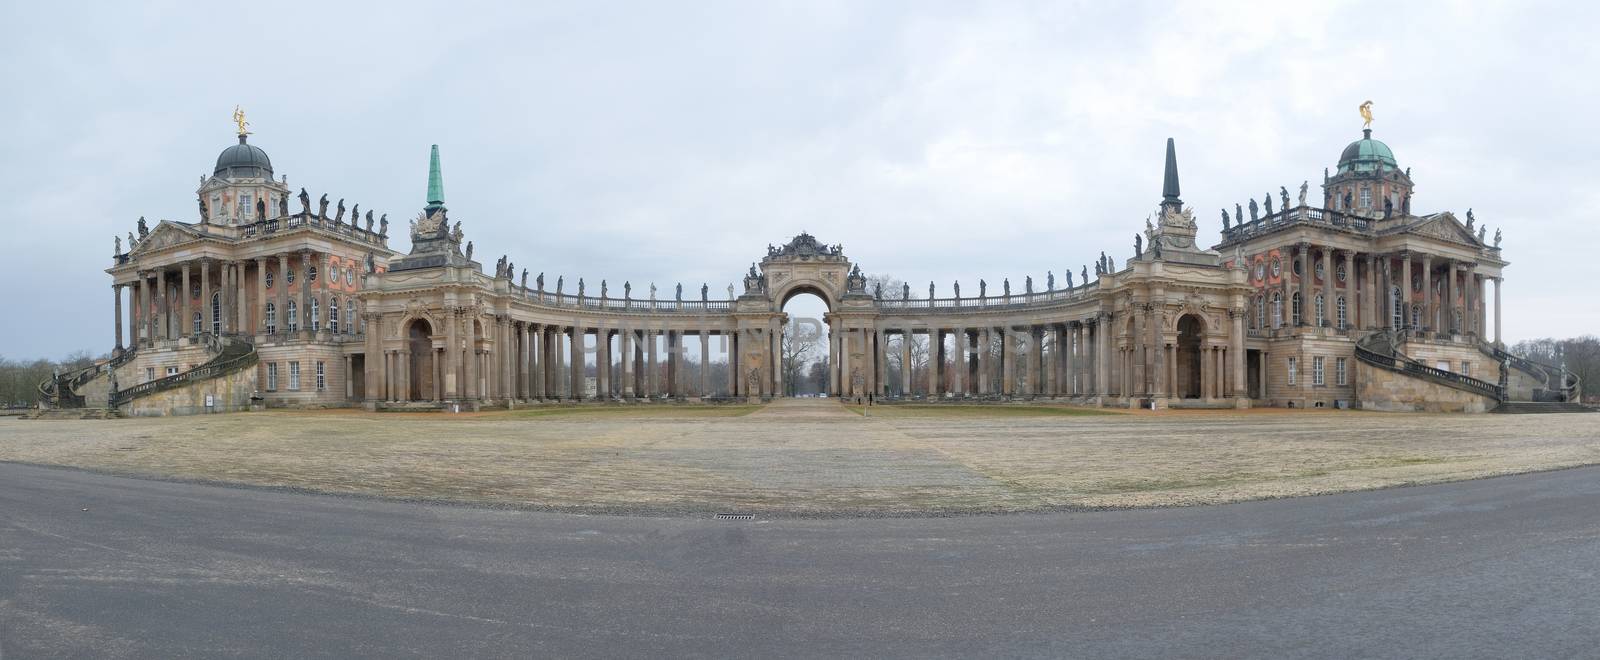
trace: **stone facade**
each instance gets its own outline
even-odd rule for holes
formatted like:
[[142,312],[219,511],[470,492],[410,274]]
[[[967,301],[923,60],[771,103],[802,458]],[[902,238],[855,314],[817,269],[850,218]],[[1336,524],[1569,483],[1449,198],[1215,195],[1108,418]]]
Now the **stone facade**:
[[[287,178],[275,181],[267,155],[240,136],[199,188],[199,222],[163,221],[114,257],[117,351],[124,350],[123,291],[132,310],[127,345],[139,351],[124,371],[140,379],[164,377],[168,366],[191,369],[210,358],[196,338],[210,332],[248,338],[260,359],[247,378],[267,406],[476,407],[541,401],[723,398],[760,399],[782,394],[780,346],[787,319],[783,304],[799,293],[817,294],[828,306],[830,391],[834,396],[903,399],[1059,399],[1104,406],[1480,408],[1392,373],[1375,375],[1355,358],[1356,339],[1371,332],[1396,333],[1416,360],[1440,362],[1492,381],[1485,284],[1503,282],[1501,250],[1450,213],[1411,215],[1412,178],[1369,133],[1345,149],[1336,174],[1325,177],[1323,208],[1291,203],[1282,188],[1280,210],[1232,225],[1224,218],[1223,242],[1206,249],[1194,214],[1180,199],[1175,145],[1168,140],[1162,196],[1125,263],[1104,255],[1074,282],[970,287],[944,295],[872,290],[843,249],[802,233],[753,262],[736,289],[669,290],[535,278],[503,257],[487,272],[445,205],[437,146],[431,156],[427,205],[410,222],[412,250],[403,256],[388,249],[388,228],[350,218],[301,192],[299,212],[290,214]],[[906,368],[890,383],[889,354],[909,352],[912,337],[929,338],[934,365],[915,380]],[[699,381],[688,382],[684,347],[698,344]],[[730,366],[714,383],[708,365],[713,358]],[[172,400],[173,412],[193,402]],[[1500,341],[1497,313],[1491,338]]]

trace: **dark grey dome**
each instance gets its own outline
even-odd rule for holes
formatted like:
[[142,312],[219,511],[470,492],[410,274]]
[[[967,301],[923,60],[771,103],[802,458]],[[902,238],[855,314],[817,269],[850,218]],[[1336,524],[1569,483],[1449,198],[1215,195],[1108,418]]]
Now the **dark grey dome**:
[[273,172],[269,157],[263,149],[246,143],[246,136],[240,135],[239,144],[231,146],[222,151],[217,160],[214,174],[228,178],[273,178]]

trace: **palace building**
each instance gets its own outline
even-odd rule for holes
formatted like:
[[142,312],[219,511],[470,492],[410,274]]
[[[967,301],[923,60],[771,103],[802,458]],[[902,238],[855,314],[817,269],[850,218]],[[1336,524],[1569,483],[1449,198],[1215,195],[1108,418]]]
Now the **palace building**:
[[[504,257],[486,271],[446,207],[438,149],[431,154],[425,205],[409,223],[410,249],[405,255],[390,248],[388,220],[319,199],[277,177],[267,152],[250,142],[241,115],[238,143],[225,148],[197,190],[198,217],[140,226],[111,260],[115,348],[112,359],[40,385],[44,402],[55,407],[82,407],[126,415],[184,414],[266,407],[363,406],[370,409],[473,409],[554,401],[756,400],[783,395],[779,353],[791,296],[815,293],[828,306],[830,394],[879,400],[1052,400],[1113,407],[1313,407],[1480,412],[1514,405],[1576,399],[1579,384],[1569,372],[1509,355],[1501,345],[1499,303],[1507,260],[1471,213],[1414,213],[1412,176],[1369,130],[1342,150],[1315,206],[1304,183],[1294,201],[1282,186],[1277,197],[1222,211],[1221,241],[1207,248],[1194,213],[1181,200],[1175,144],[1168,139],[1161,196],[1126,262],[1105,256],[1068,281],[964,297],[872,289],[843,249],[802,233],[751,265],[738,290],[649,293],[534,281]],[[928,366],[919,373],[889,366],[911,363],[912,338],[929,346]]]

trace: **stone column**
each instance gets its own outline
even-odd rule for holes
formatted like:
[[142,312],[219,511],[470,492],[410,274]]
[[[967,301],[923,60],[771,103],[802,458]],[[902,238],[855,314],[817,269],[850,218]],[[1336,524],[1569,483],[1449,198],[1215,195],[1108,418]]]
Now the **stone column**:
[[912,395],[911,376],[912,356],[911,358],[912,333],[908,330],[902,330],[901,335],[902,341],[900,355],[901,372],[900,377],[900,392],[902,397],[908,397]]
[[192,322],[190,268],[190,264],[186,262],[181,265],[180,286],[181,313],[178,336],[187,336],[192,334]]
[[586,386],[584,374],[585,367],[584,362],[584,346],[586,339],[586,329],[575,324],[571,331],[571,394],[571,398],[576,401],[580,401],[586,398]]
[[1335,309],[1336,305],[1334,282],[1336,278],[1336,267],[1334,263],[1334,254],[1331,248],[1323,247],[1322,252],[1322,261],[1324,265],[1323,288],[1323,297],[1324,301],[1322,317],[1320,323],[1325,327],[1334,328],[1337,317]]
[[311,330],[310,317],[312,294],[312,286],[308,278],[312,252],[308,249],[303,249],[299,252],[300,260],[296,267],[300,291],[299,316],[299,332],[302,339],[310,339],[312,335]]
[[[367,330],[364,339],[363,365],[365,377],[363,399],[371,404],[379,401],[384,388],[381,351],[382,319],[381,314],[366,312]],[[274,286],[281,286],[281,281]]]
[[211,259],[201,259],[199,268],[201,289],[199,304],[202,318],[202,332],[212,332],[212,291],[210,281],[210,272],[212,263]]
[[1401,253],[1402,264],[1400,286],[1402,294],[1402,318],[1401,327],[1409,329],[1412,325],[1411,319],[1413,298],[1412,273],[1412,254],[1407,251]]
[[1447,281],[1444,326],[1448,332],[1454,334],[1460,330],[1455,321],[1458,296],[1456,265],[1453,260],[1446,260]]
[[[1499,291],[1502,287],[1506,287],[1506,279],[1497,276],[1494,280],[1494,346],[1499,346],[1499,348],[1506,348],[1506,345],[1499,334],[1499,328],[1501,328],[1501,314],[1499,314]],[[122,337],[122,330],[118,327],[117,337],[119,342]]]
[[1000,327],[1001,347],[1001,381],[1000,394],[1009,397],[1015,393],[1015,338],[1012,328],[1008,325]]
[[597,395],[600,400],[604,401],[612,399],[611,368],[612,362],[611,339],[608,327],[600,326],[596,330],[597,349],[596,353],[597,367]]
[[1247,312],[1240,310],[1232,310],[1230,315],[1232,324],[1230,339],[1230,348],[1232,368],[1233,397],[1240,399],[1247,397],[1247,376],[1244,343],[1245,336],[1244,319]]
[[635,338],[633,329],[620,330],[618,339],[620,358],[620,375],[621,381],[620,394],[626,399],[631,399],[635,397]]
[[1484,341],[1487,334],[1487,309],[1485,304],[1486,296],[1487,278],[1480,274],[1474,274],[1474,297],[1477,321],[1476,326],[1477,337],[1480,342]]
[[647,362],[647,371],[643,380],[644,394],[647,398],[655,396],[658,392],[657,381],[659,369],[658,364],[656,332],[648,329],[643,332],[646,344]]
[[120,351],[124,348],[123,327],[122,298],[121,285],[113,284],[112,286],[114,297],[114,322],[115,350]]
[[840,337],[839,345],[840,355],[840,393],[845,399],[854,396],[855,390],[851,372],[849,352],[850,348],[849,335],[850,329],[842,326],[839,333]]
[[1344,270],[1346,274],[1346,278],[1343,284],[1345,293],[1346,309],[1345,329],[1358,327],[1355,322],[1357,313],[1357,305],[1356,288],[1357,276],[1353,251],[1345,250],[1344,255]]
[[[725,339],[725,355],[727,363],[726,375],[727,379],[727,390],[730,397],[737,396],[739,366],[738,362],[739,340],[737,332],[725,326],[721,331]],[[837,388],[832,394],[838,396]]]
[[978,386],[979,394],[985,396],[990,394],[992,390],[991,384],[992,374],[991,364],[992,360],[992,327],[984,327],[979,334],[978,339],[981,345],[978,354],[979,371],[978,378]]
[[[446,305],[442,311],[444,321],[446,340],[444,354],[442,385],[445,399],[453,401],[461,399],[461,390],[458,380],[461,366],[459,362],[461,352],[459,312],[457,308]],[[379,330],[369,322],[368,335],[374,334]]]
[[481,384],[479,380],[480,360],[478,350],[479,336],[476,310],[463,313],[461,320],[463,327],[463,336],[466,342],[463,352],[462,358],[465,363],[465,397],[470,400],[482,399]]
[[[1376,271],[1377,273],[1377,262],[1374,255],[1368,254],[1365,259],[1365,271],[1362,276],[1364,289],[1361,300],[1362,314],[1360,327],[1369,330],[1374,330],[1382,326],[1376,310],[1378,297]],[[1265,374],[1265,368],[1261,373]]]
[[[1166,360],[1163,333],[1163,317],[1159,302],[1153,302],[1147,307],[1146,314],[1147,345],[1146,366],[1148,385],[1147,393],[1153,397],[1160,397],[1166,394],[1164,375]],[[1307,278],[1302,278],[1300,287],[1304,289]],[[1302,291],[1301,300],[1304,305],[1305,296]],[[1306,316],[1302,313],[1302,323]],[[1304,251],[1301,256],[1303,262]]]
[[699,396],[703,398],[712,395],[709,382],[709,340],[710,334],[708,328],[702,326],[699,331],[700,349],[700,363]]
[[520,322],[515,325],[518,342],[517,367],[517,398],[524,401],[530,400],[530,357],[531,334],[530,323]]
[[968,352],[970,344],[966,328],[958,327],[953,330],[953,340],[955,352],[952,359],[954,371],[952,389],[954,395],[958,398],[965,397],[967,393],[967,381],[969,366]]
[[[256,316],[255,333],[266,334],[266,314],[265,310],[268,299],[265,283],[267,268],[267,257],[256,257],[255,262],[257,272],[256,283],[256,296],[253,307]],[[350,326],[357,326],[357,315],[349,313],[348,305],[345,311],[346,323]],[[346,374],[346,381],[350,380],[348,368]]]
[[941,329],[935,326],[928,329],[928,349],[927,384],[928,398],[933,399],[942,398],[942,389],[940,379],[940,369],[943,363],[942,356],[943,341]]
[[1422,283],[1422,290],[1419,311],[1420,320],[1419,328],[1431,331],[1437,330],[1433,321],[1434,299],[1432,283],[1432,274],[1433,266],[1431,254],[1422,254],[1423,262],[1421,271]]
[[[250,314],[251,304],[247,279],[248,261],[242,260],[234,260],[236,299],[235,309],[236,321],[233,332],[243,335],[251,334],[251,321]],[[255,304],[260,304],[257,300]]]
[[[770,319],[768,323],[769,353],[769,362],[772,368],[770,373],[769,384],[771,396],[781,396],[782,390],[783,369],[781,347],[781,335],[782,329],[776,319]],[[869,366],[867,379],[870,384],[872,379]],[[870,365],[870,343],[868,347],[868,357]]]
[[[277,334],[287,334],[287,311],[286,307],[288,283],[284,277],[288,270],[288,253],[277,253],[277,260],[278,266],[274,278],[276,317]],[[368,332],[373,332],[369,325]],[[265,278],[265,270],[261,275]],[[203,305],[205,299],[201,297]],[[367,389],[372,390],[370,384]]]
[[[1299,285],[1298,290],[1301,303],[1300,317],[1297,324],[1301,326],[1310,325],[1308,321],[1312,312],[1312,299],[1310,293],[1310,285],[1313,279],[1312,266],[1310,259],[1310,244],[1302,242],[1298,247],[1297,259],[1300,265]],[[1289,307],[1292,314],[1292,302]]]

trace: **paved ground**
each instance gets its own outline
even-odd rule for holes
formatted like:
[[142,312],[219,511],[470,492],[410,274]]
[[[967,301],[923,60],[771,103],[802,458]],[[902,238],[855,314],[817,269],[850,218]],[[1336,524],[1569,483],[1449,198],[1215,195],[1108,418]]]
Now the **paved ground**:
[[1600,649],[1600,467],[1413,488],[1195,508],[928,519],[760,520],[748,522],[576,515],[413,504],[135,480],[60,469],[0,465],[0,657],[187,658],[258,657],[943,657],[1579,658]]
[[1600,463],[1600,415],[1432,415],[1276,410],[1098,414],[1061,407],[1017,406],[876,407],[865,417],[826,400],[786,400],[767,406],[587,406],[467,415],[274,412],[196,417],[89,421],[0,420],[0,461],[76,466],[107,472],[419,499],[465,500],[534,509],[663,514],[737,510],[787,515],[910,515],[1213,503],[1424,483]]

